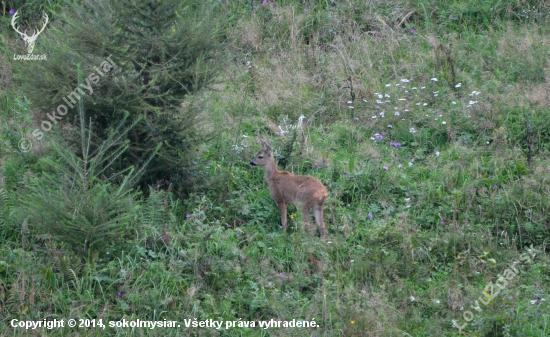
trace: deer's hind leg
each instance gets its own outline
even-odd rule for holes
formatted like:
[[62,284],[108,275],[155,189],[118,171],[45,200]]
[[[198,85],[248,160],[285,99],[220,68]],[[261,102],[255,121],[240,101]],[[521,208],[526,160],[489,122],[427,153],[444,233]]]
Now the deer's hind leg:
[[323,237],[325,236],[325,229],[323,217],[324,213],[323,208],[324,206],[324,202],[319,204],[317,203],[313,205],[313,209],[317,226],[319,227],[320,236]]
[[310,231],[311,229],[309,218],[309,211],[311,204],[306,202],[307,203],[303,203],[302,208],[302,212],[304,227],[306,231]]

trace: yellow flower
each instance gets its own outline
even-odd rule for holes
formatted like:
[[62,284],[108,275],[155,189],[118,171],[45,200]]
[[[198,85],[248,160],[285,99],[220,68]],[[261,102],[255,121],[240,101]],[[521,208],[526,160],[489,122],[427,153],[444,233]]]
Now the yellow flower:
[[352,320],[351,323],[352,324],[354,324],[356,322]]

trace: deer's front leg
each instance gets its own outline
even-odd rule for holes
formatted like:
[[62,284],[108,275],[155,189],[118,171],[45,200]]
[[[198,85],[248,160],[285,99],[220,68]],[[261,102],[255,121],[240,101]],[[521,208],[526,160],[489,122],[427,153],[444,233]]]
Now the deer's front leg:
[[277,203],[280,212],[281,218],[281,223],[284,231],[286,234],[287,226],[287,216],[286,203],[283,201]]

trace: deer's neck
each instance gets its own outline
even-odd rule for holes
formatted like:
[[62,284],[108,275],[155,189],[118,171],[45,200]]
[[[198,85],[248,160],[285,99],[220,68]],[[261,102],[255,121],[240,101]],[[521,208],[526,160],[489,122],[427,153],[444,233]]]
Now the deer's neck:
[[269,160],[264,167],[264,174],[265,178],[269,185],[270,184],[271,184],[273,179],[279,172],[277,169],[275,159],[272,155],[270,162]]

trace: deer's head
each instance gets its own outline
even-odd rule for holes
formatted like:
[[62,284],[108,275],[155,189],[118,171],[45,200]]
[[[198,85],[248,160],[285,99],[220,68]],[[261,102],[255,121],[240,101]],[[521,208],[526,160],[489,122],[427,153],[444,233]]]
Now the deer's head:
[[272,151],[267,141],[261,139],[258,135],[258,138],[260,141],[262,148],[256,155],[255,158],[249,163],[253,166],[265,166],[268,161],[272,159],[272,155],[273,157]]
[[13,16],[13,17],[11,22],[12,26],[17,33],[21,35],[27,46],[27,51],[30,55],[32,53],[35,45],[35,42],[40,33],[44,30],[49,20],[48,14],[44,14],[45,20],[43,27],[39,30],[35,32],[33,30],[33,32],[30,36],[26,34],[26,29],[24,33],[22,32],[17,28],[15,23],[18,16],[18,12],[17,10]]

